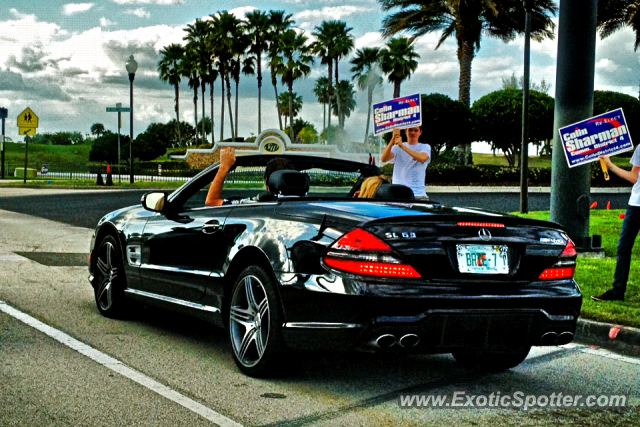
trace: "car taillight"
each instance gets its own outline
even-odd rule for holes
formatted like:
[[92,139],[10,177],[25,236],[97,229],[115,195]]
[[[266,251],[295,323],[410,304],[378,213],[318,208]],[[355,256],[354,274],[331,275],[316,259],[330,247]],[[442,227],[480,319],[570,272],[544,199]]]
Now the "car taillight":
[[577,253],[575,246],[571,239],[567,237],[567,243],[557,262],[551,267],[546,269],[539,275],[539,279],[544,280],[553,280],[571,278],[574,276],[576,263],[575,260]]
[[360,228],[356,228],[344,235],[331,245],[323,257],[323,261],[326,266],[338,270],[360,275],[384,277],[420,277],[419,273],[410,265],[405,263],[392,249],[389,245],[374,235]]

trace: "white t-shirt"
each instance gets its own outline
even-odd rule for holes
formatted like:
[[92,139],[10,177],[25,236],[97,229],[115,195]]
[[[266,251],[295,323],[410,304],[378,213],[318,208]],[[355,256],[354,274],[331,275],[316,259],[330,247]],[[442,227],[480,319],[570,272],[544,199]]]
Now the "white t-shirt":
[[[640,206],[640,179],[638,179],[632,188],[631,195],[628,204],[634,206]],[[630,160],[630,162],[632,165],[637,167],[640,166],[640,145],[638,145],[635,150]]]
[[395,145],[391,147],[391,151],[394,156],[390,161],[394,166],[392,178],[392,183],[405,185],[411,188],[415,197],[426,196],[425,187],[425,174],[426,168],[431,160],[431,149],[430,144],[420,143],[414,144],[405,144],[411,149],[415,151],[427,153],[428,159],[423,163],[414,159],[402,149]]

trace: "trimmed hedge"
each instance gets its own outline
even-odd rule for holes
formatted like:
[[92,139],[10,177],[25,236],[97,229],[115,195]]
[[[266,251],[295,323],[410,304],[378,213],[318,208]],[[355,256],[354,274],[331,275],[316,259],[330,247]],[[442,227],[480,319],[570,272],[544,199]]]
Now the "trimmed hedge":
[[[458,185],[515,186],[520,185],[520,169],[514,167],[491,165],[468,165],[442,164],[428,165],[425,176],[425,185]],[[592,162],[591,167],[591,187],[621,187],[630,186],[628,182],[610,172],[610,181],[605,181],[598,162]],[[529,168],[528,183],[533,186],[551,186],[551,168]],[[392,176],[393,164],[386,164],[381,169],[384,175]]]

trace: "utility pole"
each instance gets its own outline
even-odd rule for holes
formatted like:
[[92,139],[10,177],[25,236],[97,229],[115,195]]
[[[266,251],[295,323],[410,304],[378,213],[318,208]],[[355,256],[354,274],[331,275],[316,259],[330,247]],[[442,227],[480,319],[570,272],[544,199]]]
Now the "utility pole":
[[528,213],[528,155],[529,133],[529,96],[530,74],[530,43],[531,21],[531,14],[532,0],[523,0],[525,11],[525,25],[524,64],[523,89],[522,131],[521,150],[520,156],[521,160],[520,212],[521,213]]
[[597,0],[560,0],[559,8],[558,43],[554,121],[550,219],[564,226],[579,251],[588,251],[592,249],[591,238],[589,234],[590,186],[590,165],[586,165],[569,168],[566,160],[563,143],[560,139],[558,129],[591,117],[593,112],[593,99],[595,64],[596,24]]
[[2,121],[2,134],[0,144],[0,159],[1,179],[5,179],[5,122],[8,115],[8,108],[0,108],[0,118]]

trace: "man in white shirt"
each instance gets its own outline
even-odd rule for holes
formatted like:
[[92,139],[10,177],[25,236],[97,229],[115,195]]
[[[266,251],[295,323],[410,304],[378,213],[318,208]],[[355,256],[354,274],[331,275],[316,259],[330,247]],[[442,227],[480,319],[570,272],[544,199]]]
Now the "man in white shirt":
[[640,230],[640,181],[638,178],[640,170],[640,145],[638,145],[635,150],[633,155],[630,160],[632,167],[631,171],[623,169],[613,164],[608,156],[600,156],[606,163],[609,171],[634,184],[632,190],[621,229],[619,240],[617,246],[617,257],[612,288],[602,294],[591,296],[594,301],[606,301],[617,300],[624,301],[624,297],[629,276],[632,249],[636,238]]
[[421,134],[421,130],[419,126],[404,129],[407,136],[407,144],[403,143],[401,137],[399,129],[393,129],[392,137],[390,141],[384,149],[381,155],[381,161],[386,162],[390,162],[394,164],[392,183],[405,185],[411,188],[416,198],[428,198],[425,191],[425,176],[426,168],[431,160],[431,148],[429,144],[419,143],[418,141]]

